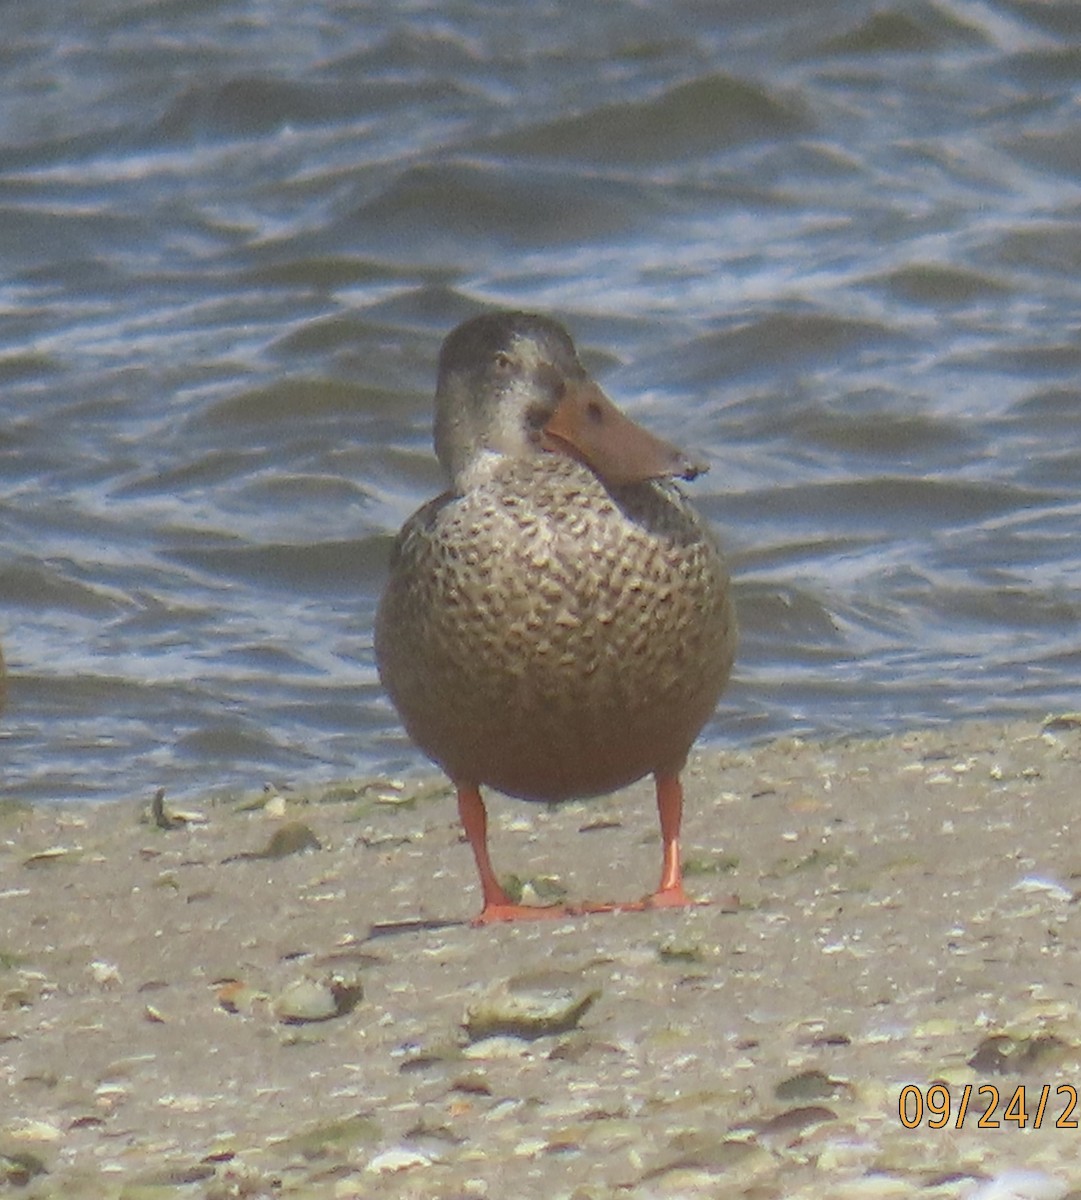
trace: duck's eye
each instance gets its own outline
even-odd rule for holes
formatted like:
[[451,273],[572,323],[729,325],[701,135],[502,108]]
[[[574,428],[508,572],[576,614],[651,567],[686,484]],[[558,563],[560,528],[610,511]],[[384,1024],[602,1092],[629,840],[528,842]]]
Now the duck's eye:
[[509,371],[513,365],[510,355],[503,351],[497,351],[494,356],[493,361],[496,369],[501,372]]

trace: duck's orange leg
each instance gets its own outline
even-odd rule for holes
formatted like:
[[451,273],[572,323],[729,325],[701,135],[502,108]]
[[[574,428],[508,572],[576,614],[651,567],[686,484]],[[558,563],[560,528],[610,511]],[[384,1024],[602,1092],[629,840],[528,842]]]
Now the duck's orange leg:
[[683,808],[683,791],[678,775],[659,774],[655,777],[657,802],[662,840],[662,870],[660,884],[657,890],[646,902],[646,907],[684,907],[698,903],[688,896],[683,888],[680,846],[680,836]]
[[476,785],[457,784],[457,792],[460,820],[474,854],[482,891],[483,908],[472,924],[477,925],[526,919],[567,917],[568,911],[563,905],[541,906],[516,904],[508,895],[496,877],[489,854],[487,840],[487,814],[479,789]]
[[679,841],[683,808],[683,791],[678,775],[657,773],[655,777],[657,802],[662,840],[662,869],[660,883],[656,891],[643,899],[628,902],[588,903],[574,906],[573,911],[581,913],[624,912],[637,912],[660,908],[675,908],[701,905],[707,903],[688,896],[683,887],[680,845]]

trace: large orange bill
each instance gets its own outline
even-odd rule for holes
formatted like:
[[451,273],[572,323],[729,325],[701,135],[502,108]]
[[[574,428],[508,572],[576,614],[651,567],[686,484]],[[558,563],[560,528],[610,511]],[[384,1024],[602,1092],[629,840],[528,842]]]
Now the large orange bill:
[[627,417],[593,381],[569,385],[563,398],[544,428],[543,444],[547,450],[566,454],[588,465],[608,486],[619,486],[657,478],[676,477],[691,480],[708,469],[708,465],[690,457],[677,447],[657,437]]

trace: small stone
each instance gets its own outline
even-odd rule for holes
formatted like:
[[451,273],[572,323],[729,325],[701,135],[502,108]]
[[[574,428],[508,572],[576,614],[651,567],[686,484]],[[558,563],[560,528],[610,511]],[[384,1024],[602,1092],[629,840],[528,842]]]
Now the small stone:
[[308,825],[302,822],[296,821],[285,823],[276,830],[262,851],[246,851],[229,856],[223,860],[223,864],[241,861],[280,859],[304,851],[322,849],[322,844]]
[[1068,1044],[1051,1034],[1040,1034],[1030,1037],[993,1034],[982,1041],[967,1065],[981,1075],[1016,1075],[1038,1070],[1047,1070],[1069,1049]]
[[812,1069],[786,1079],[775,1086],[774,1093],[778,1100],[789,1102],[794,1101],[832,1100],[843,1096],[850,1090],[844,1082],[829,1077],[821,1071]]
[[832,1110],[823,1106],[810,1105],[790,1109],[761,1123],[756,1131],[759,1138],[769,1141],[776,1141],[783,1145],[794,1145],[808,1129],[837,1119],[837,1114]]
[[288,822],[275,831],[264,850],[257,856],[266,859],[282,858],[307,850],[321,850],[321,843],[309,826],[302,822]]
[[515,1059],[525,1057],[529,1052],[520,1037],[496,1035],[482,1038],[465,1047],[462,1052],[463,1057],[470,1059],[486,1060]]
[[405,1148],[397,1148],[382,1152],[374,1157],[367,1165],[366,1170],[378,1174],[389,1174],[431,1165],[432,1159],[423,1153]]
[[88,965],[87,970],[96,984],[100,987],[107,989],[115,988],[121,986],[122,980],[118,966],[111,963],[99,960],[95,960]]
[[43,1121],[31,1119],[24,1119],[5,1129],[4,1136],[12,1141],[45,1143],[56,1142],[62,1138],[62,1132],[56,1125]]
[[6,1183],[16,1187],[24,1187],[36,1176],[48,1173],[44,1163],[38,1156],[23,1152],[12,1152],[10,1153],[0,1153],[0,1183]]
[[584,988],[579,977],[570,973],[550,971],[524,974],[499,983],[467,1012],[465,1027],[469,1037],[474,1042],[497,1035],[504,1035],[529,1040],[544,1036],[564,1033],[574,1028],[600,995],[600,990]]
[[303,977],[287,985],[272,1002],[273,1011],[283,1023],[296,1024],[328,1020],[351,1012],[363,997],[363,988],[359,980],[333,975],[318,980]]

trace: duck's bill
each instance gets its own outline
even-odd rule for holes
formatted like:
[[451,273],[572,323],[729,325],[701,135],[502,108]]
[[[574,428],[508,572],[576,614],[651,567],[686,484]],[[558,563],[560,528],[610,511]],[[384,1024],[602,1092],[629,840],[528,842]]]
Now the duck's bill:
[[675,477],[691,480],[708,470],[708,464],[698,458],[692,458],[679,448],[657,437],[625,415],[594,382],[569,385],[563,398],[544,428],[542,443],[548,450],[569,455],[588,466],[609,486],[620,486],[652,479]]

